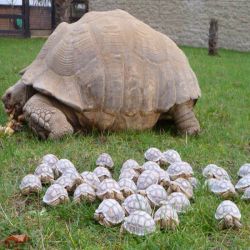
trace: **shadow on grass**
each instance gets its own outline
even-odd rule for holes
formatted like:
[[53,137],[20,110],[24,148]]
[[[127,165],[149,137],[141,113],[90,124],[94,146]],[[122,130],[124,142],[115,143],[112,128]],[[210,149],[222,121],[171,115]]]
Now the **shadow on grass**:
[[168,133],[172,136],[175,137],[179,136],[178,135],[174,122],[171,120],[159,120],[154,127],[153,130],[156,134]]

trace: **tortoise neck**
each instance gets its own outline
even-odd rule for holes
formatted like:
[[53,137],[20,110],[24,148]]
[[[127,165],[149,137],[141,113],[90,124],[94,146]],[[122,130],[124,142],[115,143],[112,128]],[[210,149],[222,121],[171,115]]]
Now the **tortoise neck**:
[[34,95],[38,92],[31,86],[26,86],[26,102]]

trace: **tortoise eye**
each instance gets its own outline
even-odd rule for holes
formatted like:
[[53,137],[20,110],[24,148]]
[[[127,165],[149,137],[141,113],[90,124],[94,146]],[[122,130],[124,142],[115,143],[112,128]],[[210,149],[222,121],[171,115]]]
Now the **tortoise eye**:
[[11,97],[11,93],[8,93],[6,96],[7,99],[10,99]]

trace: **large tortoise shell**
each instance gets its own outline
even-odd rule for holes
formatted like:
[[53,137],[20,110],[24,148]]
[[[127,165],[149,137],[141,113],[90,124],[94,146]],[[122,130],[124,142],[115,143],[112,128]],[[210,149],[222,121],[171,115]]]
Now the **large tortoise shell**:
[[175,104],[183,103],[191,99],[196,100],[201,94],[197,79],[189,64],[187,58],[174,42],[165,35],[155,30],[124,11],[120,10],[103,12],[89,12],[78,21],[72,24],[61,23],[50,36],[35,60],[26,70],[22,77],[22,82],[33,87],[44,94],[54,97],[64,104],[80,112],[100,112],[114,116],[112,121],[104,121],[110,123],[114,122],[116,114],[122,114],[125,121],[128,117],[135,116],[142,117],[152,113],[152,119],[145,119],[139,124],[127,124],[123,122],[127,127],[147,127],[155,124],[161,113],[165,113]]

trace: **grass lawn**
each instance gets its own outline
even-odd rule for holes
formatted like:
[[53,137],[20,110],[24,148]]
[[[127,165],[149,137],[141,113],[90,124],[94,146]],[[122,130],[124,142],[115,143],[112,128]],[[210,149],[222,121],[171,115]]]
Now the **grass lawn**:
[[[154,130],[141,133],[137,132],[106,133],[102,135],[96,132],[85,135],[74,135],[55,142],[49,141],[39,141],[26,127],[24,132],[18,133],[11,137],[0,137],[0,240],[5,239],[8,235],[22,233],[29,235],[31,241],[23,248],[38,249],[211,249],[237,249],[246,249],[250,247],[250,205],[240,200],[240,197],[235,200],[241,211],[242,215],[243,229],[239,231],[228,230],[220,231],[214,218],[214,213],[221,200],[201,187],[195,192],[195,200],[190,211],[184,215],[180,216],[180,225],[177,231],[159,231],[147,237],[138,238],[127,234],[122,238],[119,234],[119,227],[106,228],[94,222],[93,214],[99,203],[98,201],[92,205],[75,205],[71,203],[53,208],[44,207],[41,201],[43,197],[21,197],[18,187],[23,176],[33,172],[39,160],[44,154],[52,153],[61,158],[68,158],[75,164],[80,172],[84,170],[93,170],[95,166],[95,161],[99,153],[106,152],[111,154],[115,163],[115,177],[117,177],[122,162],[130,157],[143,164],[143,153],[148,147],[155,146],[162,150],[174,148],[181,154],[182,158],[193,166],[196,175],[203,184],[201,169],[209,163],[214,163],[225,168],[231,175],[235,183],[237,179],[236,172],[242,164],[250,161],[250,53],[244,53],[220,50],[220,57],[208,57],[206,49],[190,48],[183,47],[199,80],[202,91],[202,97],[198,102],[195,110],[202,127],[202,132],[199,137],[180,137],[175,135],[172,128],[162,126]],[[41,39],[6,39],[0,38],[0,95],[4,93],[5,89],[19,79],[18,71],[31,63],[45,41]],[[7,120],[3,108],[0,108],[0,123],[4,124]]]

